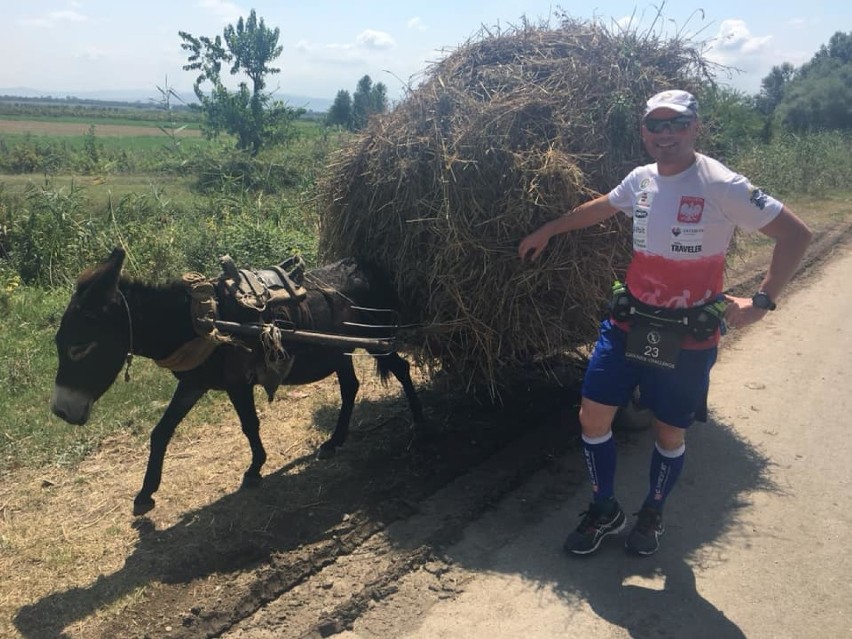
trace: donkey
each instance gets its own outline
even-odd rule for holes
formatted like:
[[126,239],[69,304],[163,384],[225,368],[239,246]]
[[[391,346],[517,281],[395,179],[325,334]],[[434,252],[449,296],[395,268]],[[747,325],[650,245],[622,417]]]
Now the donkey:
[[[120,275],[126,252],[116,247],[106,261],[85,271],[79,278],[54,340],[58,354],[58,367],[51,403],[52,412],[70,424],[86,424],[93,405],[112,385],[125,363],[129,366],[132,353],[161,363],[200,339],[191,312],[192,298],[182,280],[163,285],[149,285]],[[178,424],[208,390],[225,390],[236,412],[251,449],[251,462],[242,479],[245,487],[259,486],[266,455],[260,436],[253,387],[264,383],[271,401],[277,383],[297,385],[315,382],[337,373],[342,402],[336,426],[330,438],[321,445],[317,456],[321,458],[330,456],[345,442],[359,384],[347,346],[309,343],[286,343],[286,371],[272,384],[261,374],[269,355],[258,336],[233,341],[226,338],[206,347],[210,351],[203,362],[186,370],[172,370],[179,381],[169,404],[151,433],[149,459],[142,487],[134,500],[133,514],[139,516],[155,508],[154,494],[159,488],[166,449]],[[294,327],[350,336],[357,330],[359,315],[370,309],[394,309],[394,298],[389,284],[366,266],[350,258],[304,273],[304,297],[289,319]],[[409,373],[409,364],[394,351],[382,352],[367,348],[374,357],[383,382],[392,374],[402,385],[416,427],[424,422],[422,409]],[[219,304],[220,319],[242,323],[258,316],[233,304]]]

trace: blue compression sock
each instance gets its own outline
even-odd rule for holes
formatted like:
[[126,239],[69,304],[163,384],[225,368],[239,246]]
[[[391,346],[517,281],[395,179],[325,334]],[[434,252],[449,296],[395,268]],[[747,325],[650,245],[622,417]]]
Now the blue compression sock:
[[650,484],[649,491],[644,503],[645,506],[661,510],[667,498],[675,484],[683,467],[685,458],[685,443],[675,450],[667,451],[662,449],[656,443],[652,456],[649,475]]
[[616,465],[616,447],[611,430],[607,435],[597,438],[589,438],[584,435],[582,436],[584,457],[592,486],[593,498],[596,503],[604,502],[613,498],[614,494],[614,484]]

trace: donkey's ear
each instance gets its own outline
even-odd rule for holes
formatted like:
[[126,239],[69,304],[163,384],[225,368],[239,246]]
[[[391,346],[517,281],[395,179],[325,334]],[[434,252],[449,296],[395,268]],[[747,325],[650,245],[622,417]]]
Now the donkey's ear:
[[77,291],[83,303],[103,304],[109,301],[116,293],[126,251],[120,248],[115,248],[104,262],[86,271],[77,279]]

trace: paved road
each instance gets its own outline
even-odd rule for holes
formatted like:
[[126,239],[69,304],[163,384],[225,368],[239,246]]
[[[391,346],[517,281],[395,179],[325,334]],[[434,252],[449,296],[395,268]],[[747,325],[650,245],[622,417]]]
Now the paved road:
[[[687,465],[667,510],[668,530],[658,555],[642,559],[625,556],[620,540],[609,540],[596,556],[579,559],[563,555],[560,544],[586,505],[587,491],[575,487],[582,467],[575,451],[540,473],[467,529],[463,539],[445,551],[443,561],[410,574],[398,583],[393,594],[377,602],[356,620],[353,629],[336,636],[346,639],[374,637],[496,639],[571,637],[771,638],[852,637],[852,476],[850,427],[852,363],[852,297],[848,293],[852,272],[852,249],[837,249],[819,276],[784,297],[778,309],[757,326],[728,341],[712,374],[711,423],[694,425],[688,439]],[[637,509],[645,491],[650,434],[620,438],[618,494],[628,512]]]

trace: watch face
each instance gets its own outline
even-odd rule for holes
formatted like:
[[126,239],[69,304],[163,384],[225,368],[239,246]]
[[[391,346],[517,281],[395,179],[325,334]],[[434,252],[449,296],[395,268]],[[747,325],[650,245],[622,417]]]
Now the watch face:
[[767,294],[762,292],[759,292],[752,297],[752,302],[755,307],[765,310],[773,310],[775,306]]

